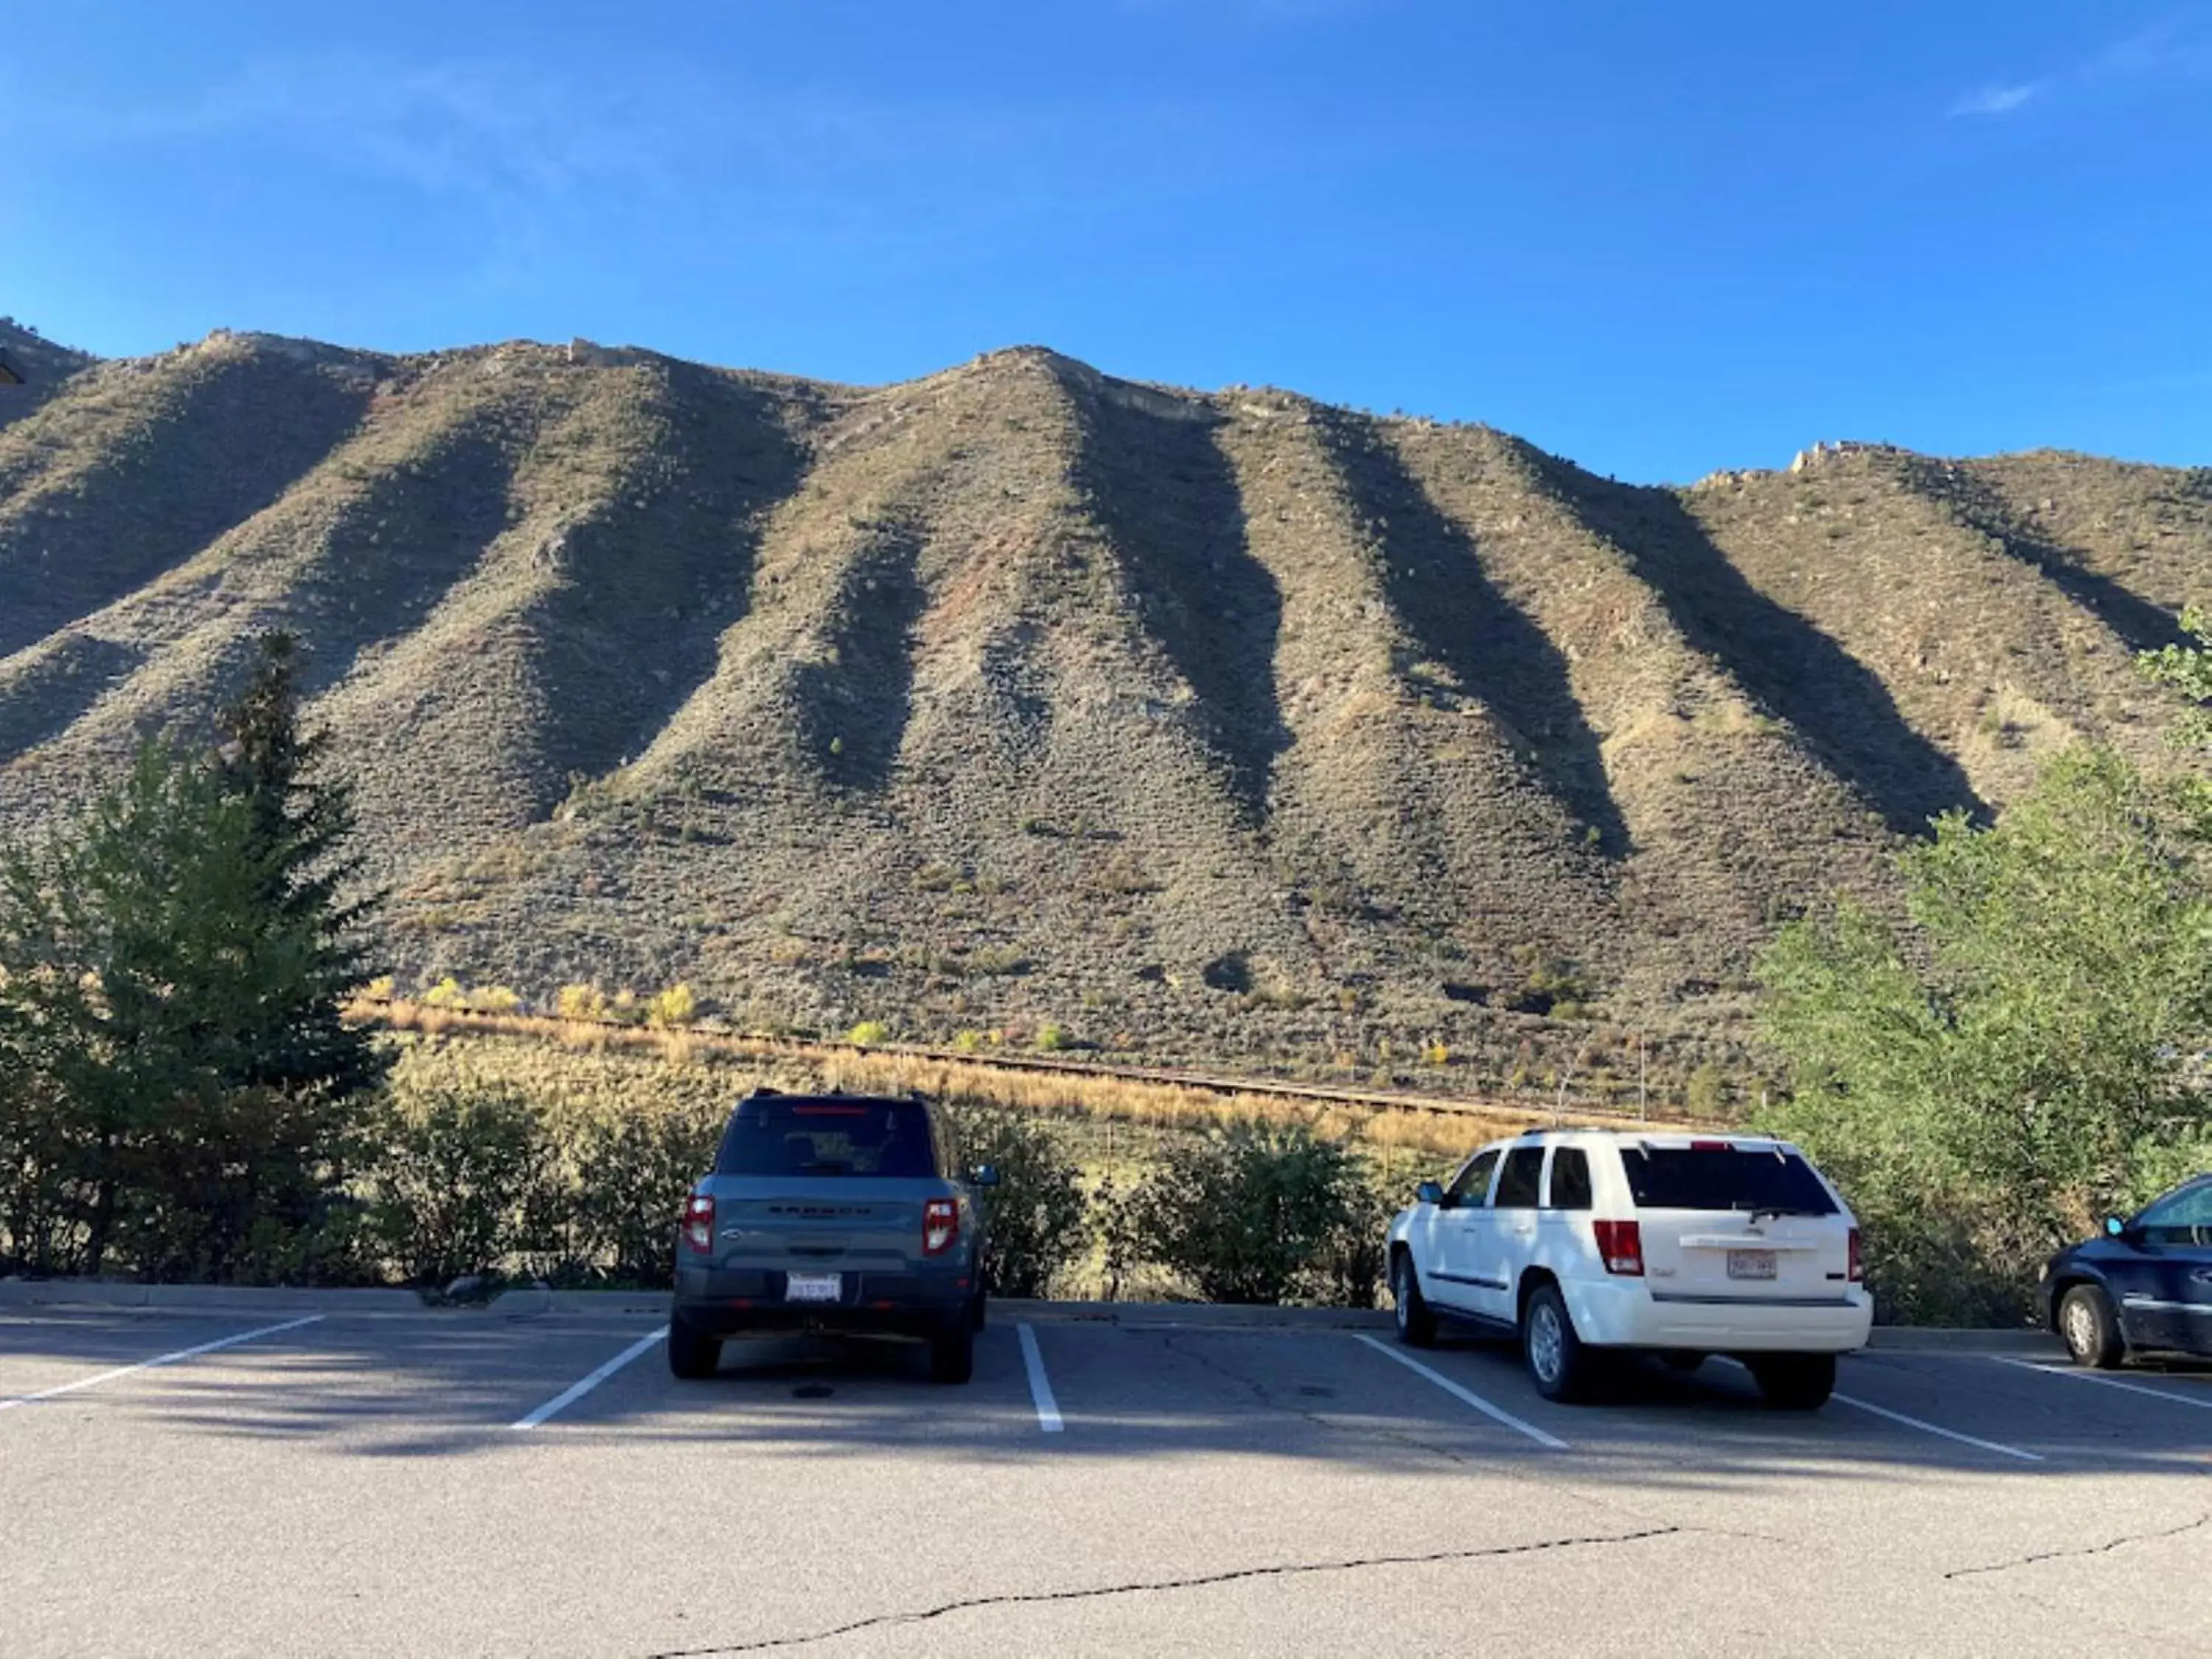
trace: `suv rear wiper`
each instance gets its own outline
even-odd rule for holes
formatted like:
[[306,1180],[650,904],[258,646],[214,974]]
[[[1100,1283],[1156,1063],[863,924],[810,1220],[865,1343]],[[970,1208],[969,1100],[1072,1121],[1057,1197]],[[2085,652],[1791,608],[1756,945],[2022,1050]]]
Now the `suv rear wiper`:
[[1748,1218],[1755,1222],[1762,1217],[1796,1217],[1820,1218],[1832,1212],[1789,1205],[1752,1205],[1739,1203],[1731,1206],[1736,1212],[1747,1214]]

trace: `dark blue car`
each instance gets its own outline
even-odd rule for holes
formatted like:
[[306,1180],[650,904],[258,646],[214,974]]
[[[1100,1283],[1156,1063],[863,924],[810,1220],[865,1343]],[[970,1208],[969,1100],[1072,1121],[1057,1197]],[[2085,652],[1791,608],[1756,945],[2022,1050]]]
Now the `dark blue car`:
[[2212,1357],[2212,1173],[2186,1182],[2157,1199],[2130,1219],[2108,1218],[2104,1235],[2059,1251],[2045,1267],[2041,1291],[2046,1325],[2063,1339],[2075,1363],[2104,1370],[2118,1365],[2130,1352],[2163,1352]]

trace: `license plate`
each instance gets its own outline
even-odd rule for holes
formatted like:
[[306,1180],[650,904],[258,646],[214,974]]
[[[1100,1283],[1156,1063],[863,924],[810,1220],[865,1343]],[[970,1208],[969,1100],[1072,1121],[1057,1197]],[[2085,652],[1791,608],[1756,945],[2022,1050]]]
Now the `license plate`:
[[790,1302],[836,1303],[842,1297],[842,1273],[799,1273],[787,1274],[787,1300]]
[[1771,1250],[1748,1249],[1732,1249],[1728,1254],[1727,1269],[1729,1277],[1733,1279],[1771,1280],[1777,1278],[1777,1253]]

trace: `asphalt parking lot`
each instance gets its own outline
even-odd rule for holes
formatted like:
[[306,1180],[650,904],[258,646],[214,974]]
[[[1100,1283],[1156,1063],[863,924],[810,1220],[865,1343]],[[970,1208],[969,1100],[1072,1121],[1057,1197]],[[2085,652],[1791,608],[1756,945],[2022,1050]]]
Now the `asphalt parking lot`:
[[1236,1324],[1132,1310],[1116,1322],[994,1316],[967,1388],[930,1384],[917,1349],[792,1340],[731,1348],[714,1382],[678,1384],[666,1373],[651,1310],[596,1314],[167,1312],[0,1307],[0,1654],[46,1655],[908,1655],[931,1645],[999,1654],[1347,1653],[1434,1648],[1538,1654],[2212,1654],[2212,1370],[2177,1368],[2088,1379],[2028,1352],[1875,1352],[1847,1362],[1838,1399],[1815,1415],[1765,1410],[1743,1374],[1718,1361],[1692,1376],[1638,1371],[1601,1404],[1561,1408],[1539,1399],[1507,1351],[1466,1342],[1415,1356],[1371,1330]]

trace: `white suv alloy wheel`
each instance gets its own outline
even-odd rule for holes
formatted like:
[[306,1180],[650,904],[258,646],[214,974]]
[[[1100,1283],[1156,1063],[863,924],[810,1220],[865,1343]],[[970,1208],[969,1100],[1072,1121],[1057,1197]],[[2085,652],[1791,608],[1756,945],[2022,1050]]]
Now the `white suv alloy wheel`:
[[1526,1346],[1530,1364],[1540,1381],[1548,1385],[1557,1382],[1565,1364],[1565,1338],[1556,1305],[1547,1298],[1537,1302],[1529,1311]]

